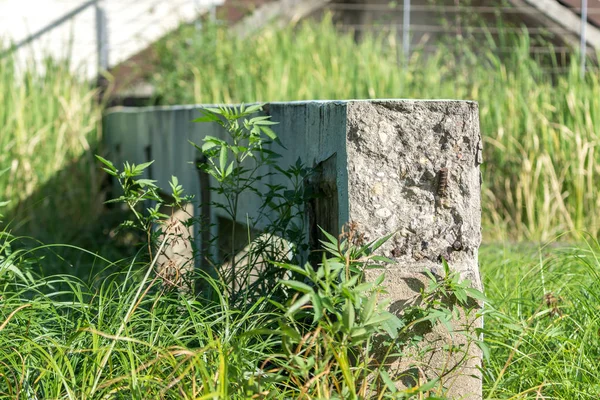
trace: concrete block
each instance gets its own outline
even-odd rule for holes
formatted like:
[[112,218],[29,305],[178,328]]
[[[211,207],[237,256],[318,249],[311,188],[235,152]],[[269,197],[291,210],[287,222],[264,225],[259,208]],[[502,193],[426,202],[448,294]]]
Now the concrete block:
[[[339,234],[343,224],[352,220],[369,240],[394,232],[398,233],[380,250],[396,262],[386,267],[387,285],[395,312],[402,312],[402,306],[413,300],[425,281],[424,270],[440,275],[442,257],[465,279],[469,279],[475,288],[482,289],[477,259],[481,236],[480,176],[479,167],[482,161],[477,103],[465,101],[367,100],[363,101],[332,101],[268,103],[264,111],[280,124],[273,127],[285,147],[272,147],[283,156],[280,166],[285,169],[299,158],[308,166],[316,168],[315,178],[309,181],[324,196],[306,207],[307,233],[311,242],[316,243],[317,225],[326,227],[334,234]],[[185,137],[200,144],[203,135],[226,136],[216,125],[190,124],[201,106],[172,107],[116,110],[107,114],[105,135],[109,146],[121,148],[121,159],[140,156],[134,142],[124,137],[127,129],[153,129],[161,138],[152,145],[160,147],[153,167],[161,187],[168,187],[167,180],[173,170],[195,177],[178,176],[181,182],[197,180],[197,171],[182,169],[181,164],[192,160],[184,158],[181,144]],[[457,331],[450,335],[437,326],[425,334],[425,341],[434,347],[440,344],[468,347],[463,355],[454,354],[450,360],[442,350],[431,351],[428,365],[419,364],[420,371],[427,376],[443,374],[451,398],[481,399],[480,352],[476,345],[468,346],[465,337],[457,332],[467,325],[471,331],[480,321],[464,315],[453,323]],[[242,198],[238,224],[256,215],[261,199],[251,193]],[[399,360],[392,368],[410,370],[412,359]],[[212,223],[227,216],[213,208],[209,212]],[[463,356],[468,361],[463,368],[451,369],[452,364]],[[136,114],[143,119],[159,118],[156,123],[131,122]],[[286,183],[280,176],[273,175],[266,184]],[[201,184],[194,187],[200,197]],[[220,201],[217,195],[210,200]]]
[[363,232],[370,238],[378,238],[396,230],[400,233],[382,248],[385,255],[398,261],[400,269],[418,263],[430,264],[433,269],[440,265],[441,257],[447,259],[453,268],[481,288],[477,262],[477,254],[481,239],[480,166],[481,160],[481,142],[476,104],[467,101],[415,102],[357,102],[349,104],[347,123],[347,162],[349,219],[359,224]]
[[[348,105],[346,146],[347,158],[349,219],[358,225],[361,232],[373,240],[394,231],[399,233],[382,247],[383,254],[396,260],[396,264],[386,266],[386,283],[393,308],[401,312],[402,307],[414,300],[426,283],[425,270],[440,275],[442,258],[446,259],[453,270],[459,271],[463,279],[470,279],[474,287],[482,289],[478,266],[478,250],[481,240],[480,174],[481,144],[476,103],[443,101],[419,102],[383,102],[353,102]],[[427,352],[428,360],[402,359],[391,366],[399,376],[398,382],[410,381],[417,368],[429,378],[440,376],[450,398],[481,399],[480,348],[463,334],[473,335],[473,328],[480,323],[472,316],[463,316],[453,322],[454,333],[450,335],[445,327],[435,326],[424,335],[421,351],[426,345],[433,350]],[[452,345],[457,349],[451,355],[441,347]],[[467,363],[454,370],[465,358]],[[373,278],[381,271],[371,271]],[[471,332],[459,332],[469,327]]]

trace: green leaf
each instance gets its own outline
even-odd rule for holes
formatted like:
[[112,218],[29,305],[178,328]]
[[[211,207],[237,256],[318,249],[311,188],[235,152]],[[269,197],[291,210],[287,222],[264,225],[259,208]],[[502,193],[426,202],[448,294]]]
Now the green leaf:
[[247,122],[251,125],[255,125],[262,121],[268,120],[271,117],[269,116],[259,116],[257,117],[252,118]]
[[371,335],[371,332],[366,329],[367,328],[361,327],[357,327],[350,332],[350,337],[354,340],[360,340],[365,339]]
[[354,287],[355,285],[361,277],[361,276],[357,274],[358,275],[351,275],[350,279],[349,280],[344,282],[342,286],[351,290],[354,291],[355,289]]
[[394,316],[390,313],[381,313],[383,314],[376,315],[371,318],[364,323],[364,326],[379,325],[387,321],[393,317]]
[[304,283],[294,280],[281,280],[280,283],[302,293],[308,293],[313,292],[313,288],[308,285]]
[[337,250],[338,239],[336,238],[332,235],[327,232],[319,226],[319,228],[321,231],[329,241],[329,243],[334,244]]
[[98,155],[95,155],[96,158],[110,169],[111,171],[116,172],[117,170],[111,161],[107,160],[102,157]]
[[458,289],[460,290],[455,290],[454,293],[455,296],[459,302],[459,303],[464,304],[466,303],[468,298],[467,294],[465,290],[462,290]]
[[371,290],[373,288],[374,284],[373,282],[366,282],[359,284],[353,289],[358,292],[363,292]]
[[305,270],[298,266],[291,264],[282,263],[278,262],[270,262],[274,265],[297,273],[304,276],[308,276],[308,274]]
[[376,294],[372,294],[368,299],[363,306],[360,312],[361,320],[366,321],[370,319],[373,314],[375,310],[377,298]]
[[223,177],[215,172],[215,171],[211,169],[209,170],[205,171],[219,181],[222,181]]
[[388,390],[392,393],[396,393],[398,389],[396,388],[395,383],[394,383],[385,369],[380,369],[379,374],[386,386]]
[[223,115],[224,113],[222,109],[216,108],[210,108],[208,107],[203,109],[204,112],[208,112],[214,114]]
[[135,182],[140,185],[140,187],[144,188],[145,187],[150,187],[154,188],[156,187],[155,182],[156,184],[156,180],[146,179],[139,179],[135,181]]
[[331,243],[323,241],[321,241],[322,246],[331,253],[337,255],[338,253],[338,248],[337,243]]
[[392,316],[383,322],[383,328],[390,337],[394,339],[398,337],[398,332],[406,325],[403,321],[394,314],[387,312],[381,314],[388,314]]
[[477,340],[476,342],[477,344],[480,348],[481,349],[485,360],[489,362],[490,360],[490,349],[487,344],[483,341]]
[[208,141],[202,144],[201,151],[204,153],[218,145],[218,144],[212,141]]
[[203,116],[192,120],[192,122],[201,123],[212,122],[219,121],[219,119],[216,115],[208,113],[204,113],[204,115]]
[[108,168],[104,168],[103,166],[102,170],[103,170],[109,174],[110,175],[114,176],[118,176],[118,173]]
[[370,246],[373,252],[383,245],[386,242],[393,236],[396,234],[394,233],[387,235],[373,242],[372,246]]
[[263,105],[264,104],[257,104],[246,108],[245,113],[246,114],[252,114],[259,111],[262,111]]
[[355,316],[355,312],[353,304],[349,299],[346,299],[346,302],[344,310],[342,317],[342,322],[348,331],[352,330],[354,326]]
[[137,165],[132,166],[132,172],[134,175],[138,175],[140,174],[147,168],[154,163],[154,160],[148,162]]
[[313,319],[313,323],[315,323],[321,319],[323,315],[323,308],[320,297],[317,293],[313,292],[309,295],[311,295],[312,303],[314,312]]
[[520,332],[524,330],[523,326],[516,324],[509,323],[505,323],[501,325],[505,328],[506,328]]
[[227,168],[226,173],[225,171],[225,176],[229,176],[232,173],[234,165],[234,162],[231,162]]
[[266,126],[276,125],[280,123],[277,122],[268,120],[262,120],[255,122],[255,125]]
[[148,208],[147,210],[151,216],[155,218],[168,219],[169,217],[169,216],[163,213],[161,213],[156,210],[155,210]]
[[220,169],[223,176],[225,176],[225,169],[227,164],[228,154],[228,150],[226,146],[222,146],[220,151],[219,164]]
[[470,297],[480,301],[489,302],[488,298],[480,291],[476,289],[472,288],[466,288],[465,290]]
[[446,259],[444,258],[442,258],[442,262],[444,271],[446,277],[450,275],[451,273],[449,265]]
[[396,263],[396,261],[386,257],[382,256],[373,256],[372,255],[371,260],[379,262],[387,263],[388,264],[392,264]]
[[307,293],[301,297],[291,306],[290,307],[286,313],[286,316],[290,317],[291,316],[296,312],[303,306],[308,303],[311,299],[311,295]]
[[3,272],[3,270],[7,270],[11,272],[22,280],[26,282],[27,282],[27,279],[23,272],[18,269],[15,265],[9,262],[9,260],[5,260],[7,261],[1,264],[0,265],[0,272]]
[[277,139],[277,135],[272,129],[267,127],[268,126],[260,126],[260,130],[271,139],[273,140]]
[[284,335],[296,342],[300,342],[302,339],[301,335],[298,332],[288,325],[284,323],[280,322],[279,326]]
[[438,378],[435,378],[430,381],[422,385],[418,388],[418,391],[422,393],[430,390],[434,388],[438,381]]
[[336,312],[336,308],[331,299],[332,298],[326,297],[321,297],[321,302],[324,308],[331,313],[335,313]]
[[217,144],[221,144],[225,142],[224,141],[216,137],[209,135],[205,135],[203,139],[204,142],[213,142]]

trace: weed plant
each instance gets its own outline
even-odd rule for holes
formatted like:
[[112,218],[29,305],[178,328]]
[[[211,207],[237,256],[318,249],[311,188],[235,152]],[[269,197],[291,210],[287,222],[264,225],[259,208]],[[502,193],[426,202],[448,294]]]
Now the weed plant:
[[[319,268],[282,265],[306,276],[308,280],[282,282],[293,295],[287,304],[278,304],[267,294],[242,310],[230,304],[224,283],[204,275],[195,277],[213,286],[213,300],[166,290],[161,281],[142,277],[154,264],[139,264],[132,258],[124,272],[96,281],[97,285],[90,285],[71,276],[36,277],[32,280],[15,275],[0,274],[2,289],[0,315],[0,398],[12,399],[17,398],[173,398],[237,399],[258,398],[368,398],[409,398],[443,393],[439,380],[426,381],[409,390],[398,390],[383,365],[373,364],[371,353],[375,337],[396,340],[391,355],[400,347],[399,335],[410,331],[415,324],[440,316],[425,312],[418,321],[400,319],[386,312],[384,303],[377,303],[382,280],[367,285],[361,283],[355,267],[362,271],[368,253],[344,243],[335,242],[330,247],[347,250],[356,260],[329,255]],[[4,259],[0,259],[0,271],[5,271]],[[442,294],[433,291],[427,294],[432,298]],[[69,288],[62,291],[55,291],[56,286]]]
[[[436,43],[436,51],[428,52],[417,48],[406,63],[401,62],[396,32],[378,34],[363,32],[359,43],[355,42],[353,32],[340,33],[328,16],[321,22],[310,21],[282,29],[267,28],[252,38],[252,45],[232,35],[224,28],[209,26],[203,32],[187,26],[157,45],[157,60],[152,78],[162,104],[198,104],[326,99],[402,98],[427,99],[469,99],[479,102],[481,131],[484,138],[483,193],[484,234],[487,240],[547,240],[566,231],[583,230],[596,234],[600,232],[600,219],[595,211],[600,206],[597,145],[600,128],[600,84],[598,70],[591,61],[586,76],[580,76],[579,57],[572,56],[563,74],[550,74],[547,67],[564,69],[555,58],[547,57],[543,66],[531,51],[531,40],[526,29],[518,35],[498,24],[500,33],[471,40]],[[513,49],[507,54],[500,51],[506,48]],[[552,46],[546,44],[551,55]]]

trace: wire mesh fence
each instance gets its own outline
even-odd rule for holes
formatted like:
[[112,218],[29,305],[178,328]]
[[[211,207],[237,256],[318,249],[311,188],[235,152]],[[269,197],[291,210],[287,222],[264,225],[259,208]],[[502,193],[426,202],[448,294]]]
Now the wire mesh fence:
[[[528,50],[531,56],[543,64],[543,71],[554,74],[568,71],[568,61],[573,57],[581,57],[579,64],[582,72],[590,68],[590,61],[600,48],[600,0],[347,0],[320,0],[321,8],[311,16],[318,18],[326,13],[332,14],[338,30],[345,32],[352,31],[358,41],[368,32],[395,34],[394,51],[399,54],[399,61],[407,60],[417,52],[434,52],[442,42],[447,45],[470,43],[482,53],[491,52],[501,58],[515,52],[518,40],[505,40],[511,35],[513,39],[526,35],[529,41]],[[85,24],[92,25],[84,34],[76,32],[71,44],[72,52],[85,61],[95,58],[100,70],[115,67],[117,53],[135,54],[138,50],[150,45],[159,36],[149,33],[164,22],[165,12],[150,12],[164,5],[162,0],[144,0],[146,5],[135,13],[129,12],[131,6],[127,2],[94,0],[86,2],[81,1],[79,8],[94,7],[99,10],[99,4],[110,5],[104,14],[96,12]],[[196,10],[208,11],[211,19],[225,18],[222,22],[230,25],[238,20],[230,15],[232,10],[238,9],[239,16],[248,15],[265,4],[279,1],[286,7],[302,7],[303,2],[319,2],[319,0],[175,0],[168,2],[168,7],[181,9],[182,4],[196,4]],[[62,19],[22,40],[17,47],[46,36],[66,24]],[[215,9],[219,5],[223,12],[220,18]],[[202,24],[197,22],[198,32],[202,35]],[[0,22],[9,16],[0,14]],[[78,12],[71,19],[80,18]]]
[[[600,0],[530,0],[526,1],[498,0],[404,0],[395,1],[375,0],[339,0],[326,3],[318,17],[325,12],[332,13],[339,29],[345,31],[353,31],[358,40],[366,32],[394,32],[399,36],[395,43],[402,48],[398,50],[407,58],[416,51],[430,52],[435,50],[440,42],[449,43],[462,43],[469,41],[477,46],[481,52],[492,52],[501,57],[515,51],[515,45],[504,39],[510,35],[517,36],[528,35],[530,54],[544,65],[544,71],[551,73],[562,73],[568,70],[567,63],[571,56],[581,55],[581,71],[591,68],[587,56],[595,57],[595,52],[600,49],[592,35],[600,35]],[[540,7],[549,7],[545,11]]]

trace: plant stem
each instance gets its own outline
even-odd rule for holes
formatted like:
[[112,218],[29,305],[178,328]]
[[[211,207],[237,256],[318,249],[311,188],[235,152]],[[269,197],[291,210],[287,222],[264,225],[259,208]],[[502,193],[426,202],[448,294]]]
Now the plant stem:
[[168,235],[165,236],[159,247],[157,254],[152,261],[132,301],[124,319],[115,335],[115,339],[111,343],[109,349],[102,360],[97,373],[91,390],[90,395],[94,394],[97,388],[103,370],[111,355],[117,340],[120,336],[139,302],[139,298],[143,288],[147,281],[158,259],[158,256],[162,251],[167,241]]

